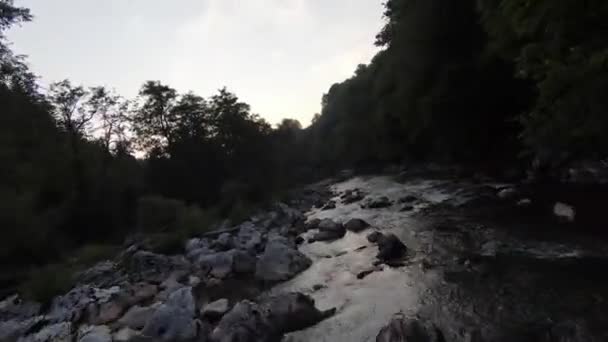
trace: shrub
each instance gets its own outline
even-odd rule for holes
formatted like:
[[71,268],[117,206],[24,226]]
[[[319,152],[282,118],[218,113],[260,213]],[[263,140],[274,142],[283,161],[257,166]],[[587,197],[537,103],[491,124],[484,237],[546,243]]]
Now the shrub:
[[66,293],[73,286],[73,281],[74,269],[70,266],[66,264],[52,264],[30,271],[28,278],[19,287],[19,293],[25,298],[39,302],[47,306],[55,296]]

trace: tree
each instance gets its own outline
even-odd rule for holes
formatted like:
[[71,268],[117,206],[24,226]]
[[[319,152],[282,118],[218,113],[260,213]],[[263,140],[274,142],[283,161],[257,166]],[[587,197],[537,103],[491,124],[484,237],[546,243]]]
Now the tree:
[[178,100],[178,95],[176,90],[157,81],[148,81],[143,86],[139,94],[142,101],[136,109],[132,118],[133,128],[138,140],[138,146],[141,150],[149,152],[153,150],[163,150],[168,147],[174,142],[175,126],[177,121],[176,112],[173,110]]

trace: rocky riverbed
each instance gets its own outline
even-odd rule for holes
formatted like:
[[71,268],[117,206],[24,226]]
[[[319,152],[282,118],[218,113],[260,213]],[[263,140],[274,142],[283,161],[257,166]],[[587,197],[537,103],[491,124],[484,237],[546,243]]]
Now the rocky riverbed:
[[114,259],[103,262],[79,275],[77,285],[68,293],[54,299],[49,308],[20,300],[17,294],[0,302],[0,340],[5,341],[299,341],[556,341],[606,341],[608,280],[602,273],[608,261],[608,243],[576,232],[576,208],[561,202],[545,210],[516,186],[483,180],[407,175],[395,175],[353,177],[340,181],[326,181],[303,189],[289,203],[277,203],[273,208],[225,230],[184,241],[184,255],[156,255],[135,242]]

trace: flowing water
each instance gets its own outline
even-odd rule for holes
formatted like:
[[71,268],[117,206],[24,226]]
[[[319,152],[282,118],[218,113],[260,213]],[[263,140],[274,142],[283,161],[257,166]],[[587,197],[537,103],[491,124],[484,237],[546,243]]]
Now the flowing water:
[[[299,249],[313,260],[313,266],[295,278],[272,289],[273,292],[299,291],[311,295],[320,309],[338,308],[335,315],[313,327],[286,336],[284,341],[374,341],[378,332],[395,313],[403,312],[406,316],[421,316],[436,323],[451,340],[471,341],[473,334],[481,334],[488,340],[497,340],[513,334],[527,324],[590,316],[589,325],[604,323],[603,298],[608,298],[602,279],[588,279],[604,264],[605,245],[591,240],[564,238],[544,239],[521,234],[522,229],[510,230],[501,219],[472,219],[462,207],[479,196],[479,190],[500,184],[477,184],[444,180],[421,179],[398,182],[388,176],[358,177],[333,185],[332,190],[338,195],[346,190],[360,189],[370,197],[387,196],[394,204],[384,209],[362,209],[360,203],[342,204],[336,195],[337,208],[330,210],[315,209],[307,213],[308,218],[328,218],[340,222],[359,217],[371,224],[371,228],[360,233],[347,232],[344,238],[331,242],[306,243]],[[362,279],[358,279],[357,274],[372,269],[378,248],[365,238],[373,230],[395,233],[409,248],[406,266],[394,268],[384,265]],[[402,211],[398,200],[408,194],[418,197],[413,210]],[[552,306],[557,299],[562,305]],[[525,224],[511,223],[519,228]],[[588,312],[580,311],[586,304]]]

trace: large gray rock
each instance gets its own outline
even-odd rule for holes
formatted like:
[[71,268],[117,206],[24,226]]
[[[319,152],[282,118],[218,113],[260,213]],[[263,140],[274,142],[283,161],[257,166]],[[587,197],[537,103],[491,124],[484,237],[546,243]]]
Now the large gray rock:
[[240,229],[233,241],[235,248],[240,249],[247,251],[254,252],[258,250],[262,245],[262,235],[258,229],[251,223],[247,222],[247,223],[242,224]]
[[385,196],[374,198],[369,198],[360,206],[363,208],[376,209],[389,207],[393,204],[392,203],[388,197]]
[[117,322],[117,326],[129,328],[135,330],[140,330],[144,327],[146,323],[152,316],[157,309],[160,304],[148,307],[143,307],[136,305],[130,308]]
[[356,232],[360,232],[366,229],[370,226],[367,222],[361,219],[355,218],[353,219],[349,219],[344,226],[348,231]]
[[78,336],[78,342],[112,342],[112,337],[110,328],[106,326],[90,326],[88,327],[84,327],[79,329]]
[[160,305],[146,324],[141,333],[145,337],[151,338],[155,341],[161,341],[188,340],[197,337],[197,323],[189,310],[178,307],[175,307],[165,304]]
[[191,266],[184,256],[168,256],[141,250],[136,252],[129,258],[125,262],[129,276],[136,281],[154,282],[159,283],[166,279],[173,273],[177,271],[189,271]]
[[208,255],[201,256],[195,264],[210,276],[217,279],[223,279],[227,278],[235,273],[253,273],[255,269],[255,257],[248,252],[240,250],[229,250],[231,251],[220,252]]
[[574,207],[564,203],[557,202],[554,206],[553,211],[554,215],[560,220],[567,222],[574,222],[576,215],[576,211]]
[[135,341],[142,335],[137,331],[127,327],[125,327],[113,333],[112,337],[114,342],[126,342]]
[[220,319],[229,309],[229,301],[226,299],[220,299],[215,301],[204,306],[201,312],[202,317],[214,320]]
[[388,261],[400,258],[404,256],[408,248],[393,234],[389,234],[377,239],[378,246],[379,252],[377,258],[383,261]]
[[239,303],[223,317],[211,335],[211,340],[217,342],[248,341],[263,342],[278,341],[283,334],[311,326],[335,313],[334,309],[323,312],[316,309],[312,299],[302,294],[292,293],[267,298],[256,304],[246,300]]
[[276,238],[267,242],[265,250],[257,262],[255,276],[258,280],[267,281],[284,281],[289,279],[306,269],[313,263],[310,259],[285,242],[285,239]]
[[20,338],[17,342],[72,342],[72,337],[71,332],[72,324],[68,322],[63,322],[44,327],[36,333]]
[[112,261],[107,260],[98,263],[92,267],[76,275],[76,282],[79,284],[86,284],[93,285],[101,287],[108,287],[121,281],[123,277],[118,270],[118,265]]
[[89,306],[89,304],[95,303],[98,299],[102,300],[105,299],[105,293],[100,293],[102,298],[96,297],[96,289],[87,285],[74,288],[64,295],[54,298],[47,316],[51,322],[56,322],[79,321]]
[[205,255],[212,254],[216,252],[211,246],[208,240],[204,239],[194,238],[187,241],[185,245],[186,257],[190,260],[196,260],[199,256]]
[[238,303],[222,318],[220,322],[211,333],[211,341],[216,342],[235,342],[240,341],[263,342],[270,341],[271,333],[269,330],[269,324],[262,309],[256,304],[247,300]]
[[179,289],[170,294],[165,304],[171,307],[180,308],[184,310],[193,317],[196,309],[196,302],[192,292],[192,287],[185,287],[180,289]]
[[319,232],[313,235],[309,242],[322,241],[330,241],[342,238],[346,233],[345,227],[341,224],[333,221],[329,219],[324,219],[319,222],[317,227],[319,230]]
[[18,319],[13,319],[6,321],[0,322],[0,341],[14,341],[19,337],[25,335],[30,329],[43,320],[43,316],[38,316],[22,320]]
[[416,320],[407,319],[401,314],[397,314],[386,327],[382,328],[376,338],[376,342],[436,342],[445,341],[440,331],[434,327],[428,327]]
[[230,233],[222,233],[212,244],[213,249],[221,251],[226,251],[231,249],[234,248],[233,239]]

